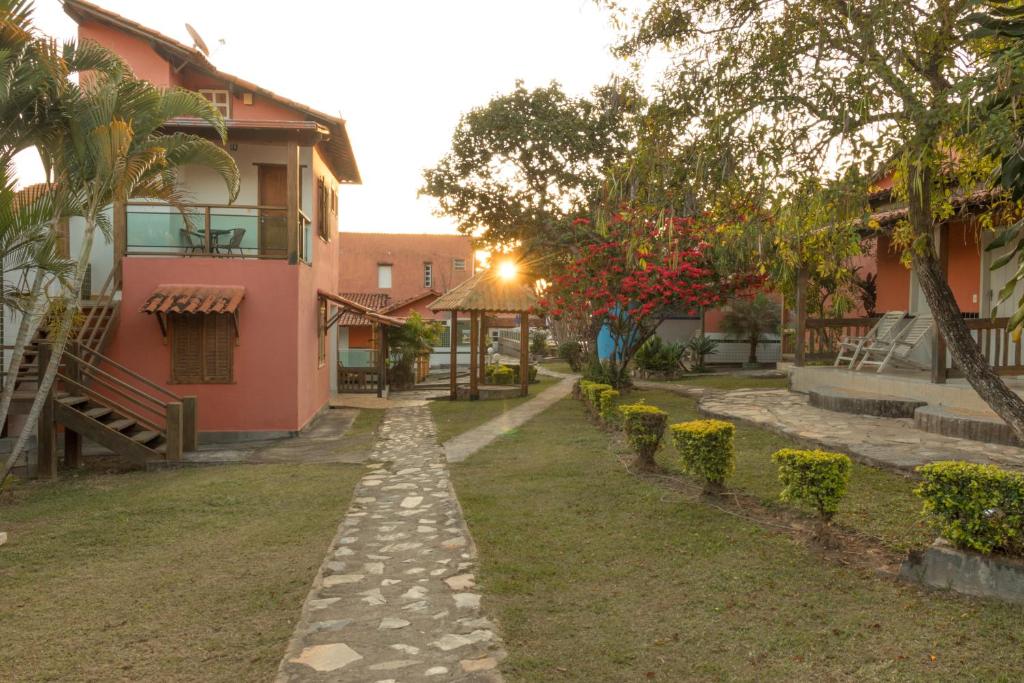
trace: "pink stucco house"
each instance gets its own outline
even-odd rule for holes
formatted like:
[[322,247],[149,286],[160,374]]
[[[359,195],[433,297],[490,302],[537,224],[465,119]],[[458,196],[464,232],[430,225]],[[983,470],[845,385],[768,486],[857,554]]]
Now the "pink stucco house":
[[[185,168],[180,180],[192,198],[189,220],[168,206],[142,202],[110,207],[114,233],[112,245],[96,245],[89,285],[95,299],[111,301],[114,309],[101,353],[169,391],[197,397],[199,439],[292,433],[302,429],[328,406],[334,375],[334,348],[329,321],[346,305],[339,296],[338,193],[340,185],[361,183],[345,122],[217,69],[201,51],[84,0],[63,0],[64,11],[77,22],[80,40],[97,42],[120,55],[137,74],[159,86],[187,88],[202,93],[222,111],[229,132],[227,146],[241,172],[241,191],[235,203],[228,205],[223,183],[208,169]],[[213,137],[213,131],[198,121],[178,120],[170,128]],[[75,253],[80,231],[73,221],[70,227],[71,253]]]

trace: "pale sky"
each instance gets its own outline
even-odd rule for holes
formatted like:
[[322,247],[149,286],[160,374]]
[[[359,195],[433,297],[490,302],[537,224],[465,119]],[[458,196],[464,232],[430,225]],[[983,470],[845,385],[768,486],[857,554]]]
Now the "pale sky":
[[[184,22],[193,24],[210,48],[215,66],[290,98],[346,119],[364,185],[342,189],[340,219],[341,230],[395,232],[455,232],[452,221],[432,215],[433,201],[416,197],[423,168],[431,166],[447,151],[460,114],[512,89],[517,77],[533,88],[557,79],[569,93],[581,95],[625,69],[608,51],[616,36],[606,14],[591,0],[307,0],[231,2],[203,0],[92,0],[98,4],[190,45]],[[36,0],[36,26],[57,38],[74,37],[76,28],[56,0]],[[23,162],[19,168],[23,185],[40,180],[37,164]]]

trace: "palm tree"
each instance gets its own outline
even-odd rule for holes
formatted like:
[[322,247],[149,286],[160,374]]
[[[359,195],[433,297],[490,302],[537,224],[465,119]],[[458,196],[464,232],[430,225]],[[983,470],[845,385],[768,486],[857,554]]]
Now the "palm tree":
[[[164,90],[125,74],[101,74],[69,90],[62,106],[66,122],[41,149],[41,154],[54,170],[55,183],[69,192],[71,202],[78,207],[86,226],[73,277],[63,291],[66,304],[54,338],[50,362],[41,374],[38,392],[27,420],[33,425],[53,384],[69,333],[80,306],[80,293],[97,227],[106,233],[110,226],[103,212],[110,204],[136,199],[157,199],[184,210],[184,196],[177,184],[176,168],[193,164],[205,165],[216,171],[226,184],[230,202],[235,200],[239,187],[239,173],[233,158],[219,145],[193,134],[161,132],[171,119],[182,117],[198,118],[212,125],[224,143],[227,131],[219,112],[200,94],[181,89]],[[27,442],[28,430],[22,431],[0,477],[0,483],[20,456]]]
[[723,316],[722,325],[724,331],[729,334],[749,341],[750,347],[748,364],[757,364],[757,346],[765,334],[776,332],[780,324],[779,307],[761,292],[754,297],[749,299],[736,299],[731,301]]
[[[118,57],[97,44],[68,42],[61,45],[37,34],[32,23],[33,4],[28,0],[0,0],[0,256],[3,266],[0,276],[3,280],[2,305],[22,313],[13,352],[6,369],[8,379],[0,392],[0,425],[6,421],[25,349],[47,305],[47,293],[52,283],[62,284],[70,272],[69,261],[56,257],[54,225],[57,220],[76,212],[70,195],[50,185],[33,193],[16,193],[12,161],[16,154],[31,147],[41,148],[59,132],[64,124],[62,103],[69,88],[73,87],[72,75],[87,71],[110,74],[121,73],[126,69]],[[52,177],[50,166],[46,163],[47,179]],[[6,282],[12,274],[16,282]]]

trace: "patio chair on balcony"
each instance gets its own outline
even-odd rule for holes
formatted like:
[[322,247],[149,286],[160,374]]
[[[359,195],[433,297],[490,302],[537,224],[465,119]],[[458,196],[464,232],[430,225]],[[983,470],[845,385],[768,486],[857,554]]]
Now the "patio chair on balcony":
[[884,314],[876,323],[868,333],[862,336],[847,335],[841,339],[837,356],[834,363],[834,367],[839,367],[842,363],[846,363],[849,370],[853,370],[856,362],[867,344],[878,342],[884,343],[894,340],[902,330],[906,322],[906,311],[891,311]]
[[916,315],[908,324],[907,323],[892,341],[884,342],[878,341],[869,343],[864,346],[862,358],[857,366],[858,371],[866,366],[871,367],[877,367],[877,372],[881,373],[890,365],[908,367],[919,369],[928,369],[927,365],[910,358],[911,354],[931,337],[934,326],[934,320],[930,312]]
[[236,228],[231,231],[231,236],[227,244],[218,249],[224,249],[227,254],[232,254],[236,249],[239,256],[243,255],[241,244],[246,232],[245,228]]
[[187,229],[181,229],[179,230],[185,255],[202,254],[204,250],[204,242],[202,236]]

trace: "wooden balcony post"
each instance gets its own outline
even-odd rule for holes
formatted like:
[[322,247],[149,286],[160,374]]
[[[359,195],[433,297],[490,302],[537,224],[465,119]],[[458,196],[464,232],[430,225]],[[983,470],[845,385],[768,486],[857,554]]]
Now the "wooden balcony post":
[[457,397],[457,372],[458,350],[458,312],[454,310],[451,313],[450,342],[450,380],[449,384],[450,394],[450,400],[454,401]]
[[[82,449],[82,440],[79,433],[65,425],[64,430],[64,458],[65,466],[71,469],[78,469],[81,465]],[[65,364],[65,376],[73,382],[82,383],[81,369],[78,361],[81,345],[76,341],[68,341],[63,359]]]
[[[948,372],[946,360],[946,344],[938,325],[933,325],[932,339],[931,378],[932,383],[946,383]],[[939,261],[944,276],[948,282],[949,242],[948,236],[949,230],[948,223],[944,222],[937,227],[934,235],[936,255]]]
[[[56,478],[58,469],[56,443],[56,427],[54,419],[54,392],[52,386],[45,399],[37,423],[37,476],[41,478]],[[41,380],[52,354],[51,344],[47,342],[39,342],[36,359],[38,380]]]
[[177,461],[181,460],[183,451],[183,407],[181,402],[171,402],[166,405],[166,445],[165,460]]
[[300,199],[299,195],[300,179],[300,152],[298,144],[294,142],[288,142],[286,154],[286,172],[287,194],[286,212],[287,230],[287,255],[288,263],[293,265],[298,263],[298,244],[301,237],[299,227],[299,217]]
[[478,366],[478,383],[481,385],[485,384],[487,360],[487,316],[486,312],[482,312],[479,317],[479,321],[480,329],[478,341],[478,351],[479,355]]
[[479,395],[477,357],[476,349],[477,349],[479,329],[478,318],[479,315],[477,311],[470,311],[470,371],[469,400],[479,400]]
[[520,335],[520,384],[521,396],[528,396],[529,371],[529,345],[527,342],[529,335],[529,316],[528,312],[521,312]]
[[197,401],[196,396],[184,396],[182,399],[182,415],[183,430],[182,449],[186,452],[192,452],[198,449]]
[[807,294],[808,274],[806,269],[802,264],[797,273],[795,304],[797,317],[796,324],[794,355],[794,366],[801,367],[805,362],[805,341],[807,318]]
[[127,251],[127,205],[123,202],[115,201],[112,206],[113,265],[113,269],[115,281],[115,288],[119,289],[122,279],[122,261]]
[[213,249],[211,227],[211,208],[208,206],[204,206],[204,254],[208,255],[213,253]]

